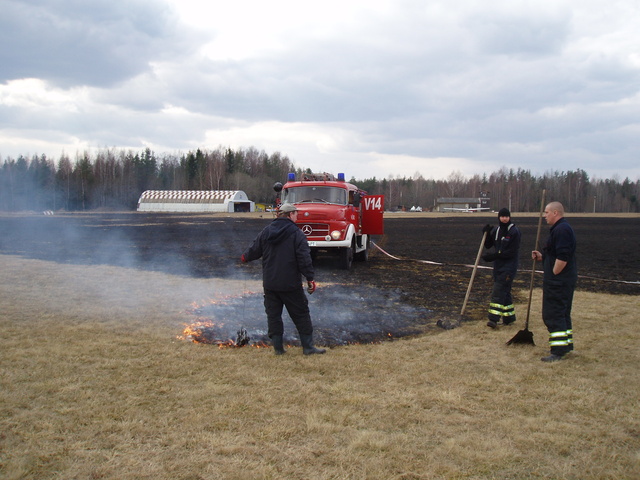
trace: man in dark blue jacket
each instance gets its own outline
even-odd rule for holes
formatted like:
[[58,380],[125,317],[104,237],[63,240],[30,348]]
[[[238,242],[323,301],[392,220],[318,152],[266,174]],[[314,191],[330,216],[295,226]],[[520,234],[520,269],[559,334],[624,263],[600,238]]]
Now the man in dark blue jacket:
[[312,336],[313,330],[307,298],[303,288],[301,276],[306,277],[309,294],[315,292],[314,271],[309,246],[306,237],[295,223],[298,212],[293,204],[284,204],[278,209],[277,218],[262,230],[253,243],[241,256],[241,262],[247,262],[262,258],[264,303],[268,321],[268,336],[272,339],[275,355],[285,354],[283,342],[284,327],[282,319],[283,306],[288,312],[298,331],[303,349],[305,355],[326,353],[324,349],[319,349],[314,346]]
[[521,234],[518,228],[511,221],[511,215],[509,209],[503,208],[498,212],[499,224],[496,228],[488,224],[482,230],[487,233],[484,246],[488,248],[494,248],[493,253],[487,253],[482,257],[485,261],[493,262],[493,287],[488,312],[488,326],[495,329],[500,321],[505,325],[514,323],[516,318],[511,291],[514,278],[518,268],[518,258],[521,239]]
[[577,281],[576,244],[576,239],[574,231],[564,217],[564,208],[560,202],[551,202],[545,207],[544,216],[547,224],[551,225],[550,233],[543,251],[532,251],[532,258],[543,263],[544,270],[543,281],[542,318],[549,332],[550,355],[540,360],[547,362],[554,362],[562,359],[569,351],[573,350],[573,335],[571,313],[573,297]]

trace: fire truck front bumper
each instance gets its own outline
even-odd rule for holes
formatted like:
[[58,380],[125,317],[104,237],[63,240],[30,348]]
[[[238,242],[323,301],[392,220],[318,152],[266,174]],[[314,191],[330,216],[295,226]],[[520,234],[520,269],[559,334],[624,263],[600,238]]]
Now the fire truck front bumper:
[[334,241],[334,240],[329,241],[325,240],[308,240],[308,243],[311,248],[319,248],[321,249],[330,248],[351,247],[351,239],[346,239],[344,240],[338,240]]

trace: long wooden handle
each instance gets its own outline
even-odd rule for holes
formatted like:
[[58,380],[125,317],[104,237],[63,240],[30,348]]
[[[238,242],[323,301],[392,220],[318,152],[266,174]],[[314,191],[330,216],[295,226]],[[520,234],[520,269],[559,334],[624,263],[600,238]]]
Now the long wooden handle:
[[475,262],[471,278],[467,290],[461,311],[460,315],[463,316],[466,306],[468,300],[477,269],[486,237],[487,237],[487,232],[484,232],[482,239]]
[[[525,324],[525,329],[528,329],[533,288],[536,263],[536,259],[534,257],[533,264],[531,274],[529,294],[528,302],[526,319]],[[535,246],[534,250],[538,251],[543,214],[545,206],[545,202],[546,190],[543,189],[542,194],[541,205],[538,223]]]

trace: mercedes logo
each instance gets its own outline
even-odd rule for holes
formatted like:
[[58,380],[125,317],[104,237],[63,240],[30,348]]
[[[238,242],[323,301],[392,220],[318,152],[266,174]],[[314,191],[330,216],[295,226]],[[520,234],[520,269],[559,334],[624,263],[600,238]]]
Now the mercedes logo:
[[312,232],[312,227],[309,225],[304,225],[302,228],[302,232],[307,236],[309,236]]

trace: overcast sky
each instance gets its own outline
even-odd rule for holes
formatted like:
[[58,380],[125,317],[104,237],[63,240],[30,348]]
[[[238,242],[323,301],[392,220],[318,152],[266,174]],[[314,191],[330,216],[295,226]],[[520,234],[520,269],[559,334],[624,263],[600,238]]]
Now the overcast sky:
[[593,178],[640,179],[640,3],[636,0],[493,0],[325,0],[316,4],[293,0],[23,0],[0,0],[0,158],[43,153],[57,161],[60,155],[111,147],[140,151],[147,147],[159,154],[220,147],[249,148],[286,154],[297,166],[362,178],[407,176],[441,179],[456,171],[468,177],[505,168],[525,168],[536,175],[582,168]]

